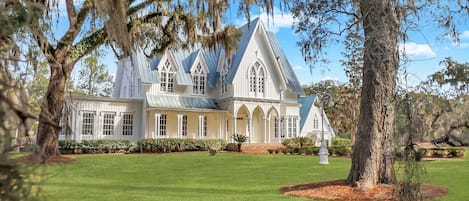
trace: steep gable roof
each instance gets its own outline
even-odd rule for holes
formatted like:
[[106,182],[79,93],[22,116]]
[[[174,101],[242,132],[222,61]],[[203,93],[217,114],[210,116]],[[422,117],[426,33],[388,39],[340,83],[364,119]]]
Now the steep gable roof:
[[249,25],[248,23],[244,25],[240,28],[243,34],[242,35],[238,42],[238,47],[235,53],[232,58],[231,67],[227,75],[226,82],[231,84],[237,72],[239,66],[244,55],[248,45],[261,22],[259,18],[255,18]]
[[[204,48],[199,44],[187,50],[182,50],[168,51],[167,55],[172,57],[175,63],[177,70],[176,80],[179,85],[193,85],[190,73],[190,69],[198,55],[201,54],[208,66],[209,71],[208,80],[208,88],[215,88],[220,74],[217,70],[219,62],[223,49],[221,46],[211,49]],[[290,92],[302,95],[304,91],[297,78],[274,33],[264,31],[266,38],[267,44],[270,48],[273,55],[277,59],[276,63],[278,64],[280,73],[283,79],[285,80],[287,88]],[[246,52],[246,50],[254,35],[262,24],[261,18],[255,18],[250,24],[246,24],[240,27],[243,33],[243,34],[238,42],[238,47],[231,60],[231,64],[226,78],[224,83],[231,84],[238,70],[240,64]],[[161,61],[161,57],[156,57],[151,60],[151,68],[154,69],[158,66]]]
[[305,97],[300,97],[299,96],[298,101],[300,104],[300,130],[302,130],[305,123],[313,105],[316,99],[316,96],[307,96]]
[[130,59],[131,64],[137,68],[141,82],[146,83],[159,83],[160,81],[159,77],[157,72],[151,68],[150,64],[148,61],[147,57],[145,56],[140,48],[137,48],[137,49],[133,55],[131,57],[131,61]]
[[268,39],[274,53],[280,65],[280,67],[284,76],[287,81],[287,85],[289,90],[294,93],[302,95],[304,92],[303,88],[299,82],[293,70],[276,37],[274,33],[272,32],[267,32]]

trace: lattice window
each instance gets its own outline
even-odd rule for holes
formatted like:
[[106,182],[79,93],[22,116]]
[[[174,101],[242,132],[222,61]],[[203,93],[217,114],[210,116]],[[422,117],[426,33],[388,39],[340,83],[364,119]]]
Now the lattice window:
[[256,74],[254,66],[253,68],[252,66],[249,74],[249,84],[250,92],[256,92]]
[[167,132],[166,127],[167,129],[167,116],[165,114],[161,114],[163,115],[160,115],[160,122],[159,127],[160,125],[160,130],[159,135],[162,136],[166,136]]
[[174,78],[176,70],[174,68],[170,63],[169,60],[166,60],[165,64],[163,66],[161,70],[160,68],[160,91],[165,92],[174,92]]
[[115,113],[104,113],[103,116],[103,135],[113,135],[114,133],[114,125]]
[[291,117],[287,118],[287,136],[290,137],[296,137],[297,135],[297,118],[295,117]]
[[264,76],[265,78],[264,70],[265,69],[261,68],[259,70],[258,78],[257,76],[258,84],[258,92],[260,93],[264,93],[264,83],[265,81]]
[[95,112],[85,111],[83,112],[82,113],[82,135],[93,135],[94,129],[94,124]]
[[319,126],[319,121],[317,115],[314,115],[313,122],[313,127],[314,129],[318,129],[319,128],[318,124]]
[[228,74],[228,70],[226,65],[225,65],[222,70],[221,73],[220,78],[221,92],[222,94],[226,94],[228,91],[227,84],[225,84],[225,80],[226,80]]
[[207,74],[204,70],[200,64],[199,63],[193,73],[192,77],[194,85],[193,86],[193,94],[203,95],[206,91],[206,80]]
[[133,135],[133,114],[127,113],[125,114],[123,114],[123,122],[122,135]]

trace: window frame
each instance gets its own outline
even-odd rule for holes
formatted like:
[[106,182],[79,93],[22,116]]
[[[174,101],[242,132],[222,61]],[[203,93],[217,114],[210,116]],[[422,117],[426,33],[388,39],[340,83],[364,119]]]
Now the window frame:
[[[122,116],[122,135],[125,136],[132,136],[133,134],[133,130],[134,114],[132,113],[123,113]],[[128,116],[130,116],[130,118],[125,118]],[[129,122],[130,120],[130,124]]]
[[208,74],[199,62],[194,71],[192,73],[193,87],[192,94],[195,95],[204,95],[206,94],[207,84],[207,80]]
[[172,66],[168,59],[166,59],[165,63],[159,71],[160,77],[160,92],[171,93],[175,92],[174,91],[174,78],[176,74],[176,69],[175,71],[173,64]]
[[[81,120],[82,118],[81,125],[81,135],[91,136],[94,135],[95,125],[95,121],[96,112],[94,111],[81,111]],[[90,115],[88,116],[85,115]],[[87,132],[84,131],[89,131]],[[85,121],[86,120],[88,121]]]
[[159,121],[159,131],[158,135],[161,136],[167,136],[167,115],[165,114],[160,114]]
[[[110,136],[114,135],[115,129],[115,119],[116,113],[114,112],[102,112],[102,119],[103,117],[102,124],[102,135],[106,136]],[[111,115],[112,117],[111,119],[110,116],[107,115]]]

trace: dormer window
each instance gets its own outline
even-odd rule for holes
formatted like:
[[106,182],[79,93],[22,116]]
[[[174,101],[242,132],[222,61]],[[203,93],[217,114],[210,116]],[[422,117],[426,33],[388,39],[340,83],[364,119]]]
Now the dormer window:
[[200,95],[204,95],[206,92],[207,78],[207,74],[204,70],[200,64],[198,64],[192,75],[193,83],[193,94]]
[[174,68],[170,63],[167,59],[163,66],[160,70],[160,79],[161,77],[160,90],[162,92],[174,92],[174,80],[175,72],[176,72]]

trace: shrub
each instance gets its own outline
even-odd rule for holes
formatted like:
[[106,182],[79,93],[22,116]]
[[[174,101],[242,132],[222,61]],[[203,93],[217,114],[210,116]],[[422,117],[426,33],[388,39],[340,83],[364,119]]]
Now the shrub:
[[291,151],[287,148],[281,148],[280,151],[284,154],[286,154],[290,152]]
[[238,147],[237,144],[233,143],[228,143],[225,148],[226,152],[227,151],[237,152],[238,151]]
[[211,156],[212,156],[216,155],[217,151],[217,148],[209,148],[210,157]]
[[337,137],[332,139],[332,146],[335,147],[351,147],[352,145],[352,141],[349,139],[339,138]]
[[248,137],[244,135],[239,134],[235,134],[232,136],[233,140],[237,143],[238,148],[238,152],[242,152],[242,144],[246,142],[248,139]]
[[[347,147],[331,147],[334,152],[333,153],[338,156],[350,156],[351,154],[351,149]],[[331,151],[330,151],[331,153],[333,152]]]
[[314,155],[318,155],[319,153],[320,147],[312,147],[312,151]]
[[293,140],[289,138],[287,139],[283,139],[282,141],[282,145],[284,145],[286,147],[292,147],[296,146]]
[[274,150],[275,149],[268,149],[266,150],[270,153],[268,154],[273,154]]
[[181,151],[205,151],[211,148],[218,150],[225,146],[226,142],[224,140],[206,139],[182,139],[166,138],[164,139],[144,139],[140,140],[136,143],[129,140],[83,140],[82,142],[70,141],[59,141],[59,150],[64,154],[68,154],[75,153],[73,154],[86,153],[111,153],[134,152],[139,151],[143,153],[163,153]]
[[313,147],[305,147],[304,150],[305,155],[311,155],[315,152],[313,152]]

